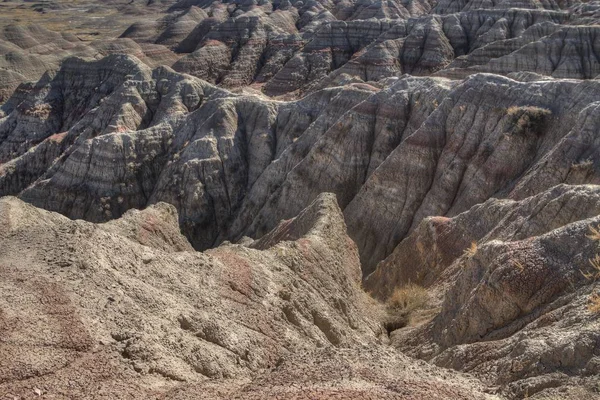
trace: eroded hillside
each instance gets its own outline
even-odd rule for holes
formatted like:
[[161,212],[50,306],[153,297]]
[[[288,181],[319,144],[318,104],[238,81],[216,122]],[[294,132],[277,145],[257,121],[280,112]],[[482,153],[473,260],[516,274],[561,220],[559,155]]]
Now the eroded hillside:
[[[599,5],[595,2],[517,1],[186,1],[151,2],[80,2],[0,3],[0,10],[35,23],[0,21],[0,197],[0,250],[0,394],[57,398],[335,398],[532,398],[597,399],[600,385],[600,246],[600,79]],[[60,26],[78,12],[87,16]]]

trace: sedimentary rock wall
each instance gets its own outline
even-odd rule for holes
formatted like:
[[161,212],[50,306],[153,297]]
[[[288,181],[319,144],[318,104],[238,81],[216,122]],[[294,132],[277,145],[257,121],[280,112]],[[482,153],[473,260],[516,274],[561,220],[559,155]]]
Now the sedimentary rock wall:
[[[211,398],[320,397],[365,398],[594,398],[598,386],[600,338],[598,334],[600,259],[599,255],[600,107],[598,4],[573,1],[316,1],[285,0],[137,2],[125,5],[116,0],[105,5],[131,15],[146,9],[127,29],[93,40],[34,26],[0,24],[0,196],[16,196],[0,200],[0,291],[0,360],[0,392],[37,394],[54,387],[56,397],[72,395],[64,383],[76,378],[83,398],[97,382],[111,399],[120,396],[189,398],[201,391]],[[43,316],[31,326],[20,323],[33,313]]]
[[[598,224],[598,185],[559,185],[537,195],[516,201],[491,199],[453,218],[432,217],[423,221],[368,278],[365,285],[378,296],[387,297],[395,286],[408,282],[419,282],[441,297],[441,311],[431,322],[409,332],[396,331],[392,340],[399,347],[411,354],[428,359],[435,364],[471,372],[483,377],[491,384],[506,385],[508,393],[516,397],[535,394],[549,387],[589,385],[598,373],[598,319],[594,309],[597,267],[597,238],[594,234]],[[574,398],[586,397],[575,392]]]
[[[182,229],[197,248],[209,248],[225,240],[235,241],[243,236],[260,237],[282,220],[293,217],[324,191],[335,193],[347,219],[350,234],[358,244],[364,269],[367,274],[428,216],[454,216],[491,197],[524,198],[561,183],[593,183],[597,182],[595,140],[591,132],[597,127],[596,101],[600,88],[597,82],[549,80],[525,82],[480,73],[462,81],[439,78],[404,77],[375,87],[356,83],[343,88],[324,89],[295,102],[279,102],[253,95],[236,95],[197,79],[162,68],[152,71],[130,56],[88,64],[78,60],[70,60],[54,78],[31,87],[25,86],[2,108],[7,115],[0,121],[4,162],[1,180],[2,194],[17,194],[34,204],[75,217],[99,222],[115,218],[131,208],[140,208],[164,200],[178,208]],[[586,172],[577,170],[576,166],[587,162]]]

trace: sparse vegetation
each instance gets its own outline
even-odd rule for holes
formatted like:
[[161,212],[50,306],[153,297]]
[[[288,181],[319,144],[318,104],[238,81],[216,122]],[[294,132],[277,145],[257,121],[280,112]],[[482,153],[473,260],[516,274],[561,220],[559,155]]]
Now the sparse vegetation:
[[514,115],[519,111],[520,107],[514,106],[512,106],[507,109],[507,114],[510,115]]
[[590,226],[589,229],[590,232],[587,236],[586,234],[587,238],[588,238],[595,241],[600,241],[600,226],[599,226],[596,228],[592,226]]
[[469,248],[468,248],[464,251],[464,255],[467,257],[472,257],[477,253],[478,247],[476,242],[472,242]]
[[592,160],[588,158],[579,162],[571,164],[571,169],[574,171],[583,171],[590,170],[593,166],[593,160]]
[[592,269],[586,272],[582,271],[581,272],[584,277],[589,280],[594,281],[600,279],[600,255],[596,254],[593,258],[589,260],[589,263],[592,268]]
[[517,119],[515,123],[517,127],[517,133],[523,133],[531,130],[547,116],[553,114],[550,110],[543,108],[532,106],[512,106],[507,109],[507,113],[509,116],[513,116]]
[[514,260],[516,261],[513,261],[512,265],[521,272],[523,272],[525,268],[523,264],[523,263],[518,260]]
[[396,288],[393,293],[388,299],[386,303],[387,314],[387,318],[384,324],[388,333],[406,326],[409,324],[412,313],[427,306],[429,302],[429,295],[426,289],[421,286],[411,283],[404,286]]
[[406,285],[395,289],[395,290],[388,300],[387,304],[389,308],[396,310],[410,312],[422,307],[427,304],[429,297],[426,289],[421,286],[410,283]]
[[551,111],[545,108],[538,107],[534,106],[512,106],[507,109],[507,114],[512,116],[520,113],[525,113],[529,114],[533,116],[540,116],[547,115],[551,114]]
[[590,296],[589,300],[588,309],[589,311],[596,314],[600,313],[600,294],[596,293],[595,293]]

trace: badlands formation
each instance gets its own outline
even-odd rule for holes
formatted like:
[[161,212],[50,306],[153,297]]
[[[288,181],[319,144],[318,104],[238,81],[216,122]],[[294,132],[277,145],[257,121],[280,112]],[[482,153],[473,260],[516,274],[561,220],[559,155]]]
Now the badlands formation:
[[573,0],[299,0],[28,1],[6,0],[0,3],[0,399],[600,399],[600,2]]

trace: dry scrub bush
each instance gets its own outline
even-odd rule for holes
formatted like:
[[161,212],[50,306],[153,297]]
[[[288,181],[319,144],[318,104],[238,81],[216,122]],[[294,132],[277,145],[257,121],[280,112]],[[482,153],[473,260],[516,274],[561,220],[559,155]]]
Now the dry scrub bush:
[[410,283],[404,286],[396,288],[393,293],[388,299],[386,303],[387,313],[387,319],[384,324],[388,333],[401,328],[407,326],[410,320],[411,313],[419,309],[426,307],[429,301],[429,295],[426,289],[413,283]]
[[429,297],[427,290],[421,286],[410,283],[407,285],[396,288],[394,292],[387,301],[388,309],[397,310],[403,312],[411,312],[426,305],[428,301]]
[[507,114],[512,116],[519,114],[528,114],[534,118],[549,115],[552,113],[549,109],[533,106],[512,106],[507,109]]
[[520,106],[522,107],[512,106],[507,109],[507,114],[516,119],[515,123],[517,128],[515,134],[523,134],[537,130],[536,127],[540,123],[548,116],[552,114],[550,110],[543,108],[532,106]]
[[521,273],[522,272],[525,270],[525,267],[521,261],[515,260],[512,264],[514,268],[518,269]]

